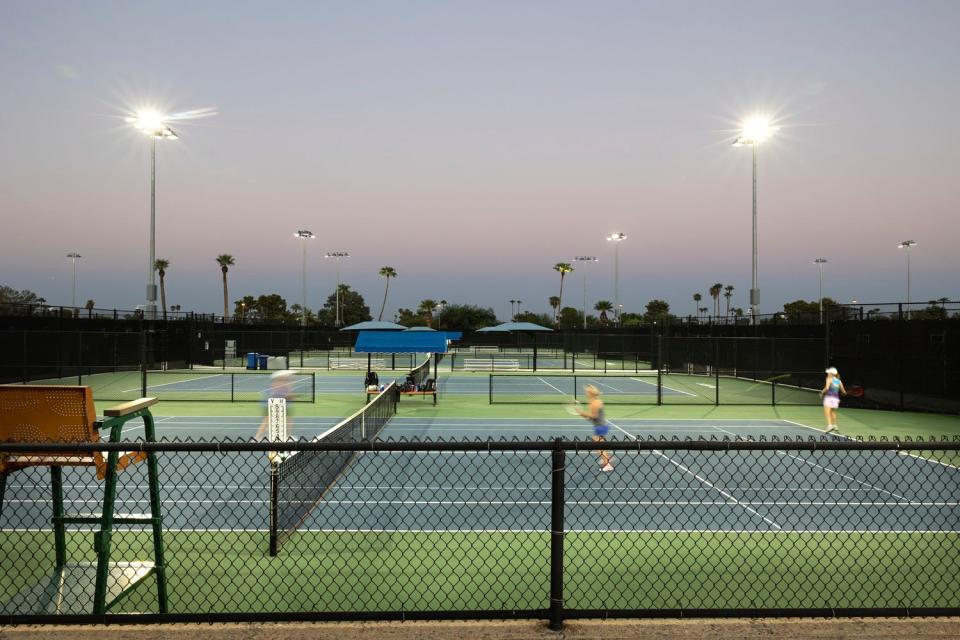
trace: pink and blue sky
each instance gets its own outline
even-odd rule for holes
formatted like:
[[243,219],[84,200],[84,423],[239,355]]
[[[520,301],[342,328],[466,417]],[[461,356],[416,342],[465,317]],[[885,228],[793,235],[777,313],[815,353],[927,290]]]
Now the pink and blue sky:
[[[300,248],[292,232],[311,228],[308,306],[315,307],[334,289],[335,271],[324,251],[350,251],[341,278],[365,296],[376,313],[383,288],[379,267],[395,267],[386,317],[425,298],[491,306],[505,319],[515,298],[528,310],[546,312],[560,281],[551,265],[584,254],[601,258],[588,272],[588,300],[613,299],[613,249],[603,238],[617,230],[629,236],[620,248],[620,297],[626,311],[638,311],[651,298],[667,299],[676,313],[692,313],[692,295],[717,282],[735,285],[734,305],[746,308],[750,279],[750,150],[730,146],[739,120],[754,113],[769,113],[782,129],[759,153],[759,224],[761,312],[773,312],[788,300],[817,298],[816,257],[826,257],[824,294],[841,301],[905,300],[905,259],[896,244],[913,239],[913,299],[960,298],[960,228],[958,224],[960,123],[960,3],[948,1],[748,2],[88,2],[5,1],[0,7],[0,284],[34,290],[51,302],[70,304],[70,251],[80,252],[77,299],[120,309],[143,303],[147,269],[149,199],[148,142],[122,121],[131,108],[149,105],[169,112],[212,106],[217,116],[175,125],[182,139],[158,144],[157,255],[169,260],[167,303],[203,312],[220,310],[221,293],[216,254],[232,253],[231,296],[278,292],[292,303],[300,300]],[[580,306],[582,281],[578,270],[569,281],[564,302]]]

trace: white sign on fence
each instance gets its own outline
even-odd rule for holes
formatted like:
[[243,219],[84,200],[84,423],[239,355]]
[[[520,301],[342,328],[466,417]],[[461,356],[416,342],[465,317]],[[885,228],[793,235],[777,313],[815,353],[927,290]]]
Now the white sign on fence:
[[[286,398],[268,398],[268,428],[269,432],[268,437],[271,442],[283,442],[287,440],[286,407]],[[281,460],[287,455],[283,452],[278,452],[276,456],[271,455],[271,459],[277,458]]]

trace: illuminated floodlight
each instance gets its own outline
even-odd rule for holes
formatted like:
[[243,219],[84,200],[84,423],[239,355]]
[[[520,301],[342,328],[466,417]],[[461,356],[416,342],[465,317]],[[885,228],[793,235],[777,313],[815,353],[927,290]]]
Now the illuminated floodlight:
[[755,145],[768,139],[776,132],[779,131],[779,127],[772,125],[770,119],[765,116],[754,116],[743,122],[740,133],[735,140],[734,146],[742,146]]
[[125,118],[125,121],[144,134],[155,138],[172,139],[177,139],[178,135],[165,123],[171,118],[153,110],[142,110],[131,116]]

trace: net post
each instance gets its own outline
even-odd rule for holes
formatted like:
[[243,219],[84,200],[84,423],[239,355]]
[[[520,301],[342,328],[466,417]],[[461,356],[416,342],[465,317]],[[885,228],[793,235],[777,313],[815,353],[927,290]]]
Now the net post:
[[489,400],[489,404],[493,405],[493,378],[494,374],[490,372],[489,377],[488,392]]
[[316,403],[316,372],[312,371],[310,372],[311,386],[311,403]]
[[234,391],[235,381],[235,373],[231,372],[230,375],[230,402],[233,404],[235,395]]
[[270,465],[270,503],[269,526],[269,555],[274,558],[278,553],[278,508],[279,486],[279,467],[277,461],[272,461]]
[[776,387],[778,382],[774,374],[771,381],[771,406],[776,406]]
[[554,631],[560,631],[563,627],[563,578],[564,556],[564,510],[565,498],[564,494],[565,452],[562,447],[562,438],[555,438],[552,459],[551,487],[552,491],[551,510],[551,570],[550,593],[549,628]]

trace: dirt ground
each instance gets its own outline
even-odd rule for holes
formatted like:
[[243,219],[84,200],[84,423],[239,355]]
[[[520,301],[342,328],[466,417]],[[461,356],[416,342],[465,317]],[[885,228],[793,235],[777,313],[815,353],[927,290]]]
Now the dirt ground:
[[560,640],[598,638],[609,640],[633,638],[682,639],[765,639],[778,638],[827,640],[840,639],[905,639],[916,640],[960,638],[960,618],[851,618],[847,619],[751,619],[568,621],[561,633],[552,632],[541,621],[492,621],[283,624],[198,624],[135,626],[32,626],[0,627],[0,640],[128,640],[146,638],[153,640],[326,640],[370,640],[374,639],[401,640],[437,640],[450,638],[459,640],[526,639]]

